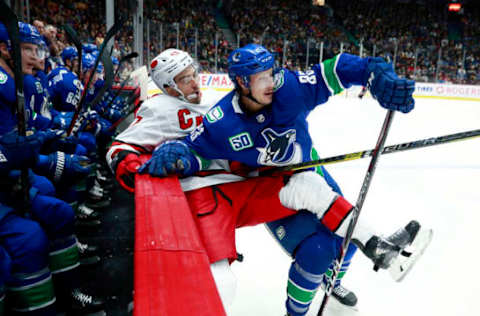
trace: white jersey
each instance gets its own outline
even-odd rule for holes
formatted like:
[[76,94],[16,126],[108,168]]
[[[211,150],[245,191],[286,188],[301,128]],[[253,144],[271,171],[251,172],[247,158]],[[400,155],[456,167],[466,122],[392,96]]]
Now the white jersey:
[[[177,139],[185,137],[199,125],[202,124],[202,116],[209,110],[210,106],[205,104],[192,104],[171,96],[162,94],[154,96],[143,103],[136,114],[135,118],[128,128],[118,135],[107,153],[107,162],[112,168],[112,162],[117,154],[123,151],[128,151],[140,154],[150,153],[160,144],[168,140]],[[244,180],[244,178],[239,176],[227,173],[218,173],[205,176],[196,176],[180,179],[181,186],[184,191],[188,191],[208,186],[224,183]],[[207,170],[230,170],[228,162],[224,160],[213,160]]]

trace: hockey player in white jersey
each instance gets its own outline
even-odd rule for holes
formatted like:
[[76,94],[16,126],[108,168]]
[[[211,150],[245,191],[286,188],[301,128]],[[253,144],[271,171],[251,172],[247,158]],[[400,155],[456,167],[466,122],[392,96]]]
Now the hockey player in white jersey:
[[[201,92],[198,85],[196,69],[191,58],[187,53],[173,49],[169,49],[157,56],[151,63],[151,74],[154,81],[164,93],[145,101],[136,114],[136,118],[128,128],[117,136],[107,154],[107,161],[114,172],[119,183],[130,192],[134,191],[134,181],[133,177],[140,164],[138,154],[151,153],[156,146],[166,141],[184,137],[202,123],[202,115],[206,114],[211,105],[201,104]],[[188,192],[225,183],[241,181],[246,179],[237,175],[227,172],[198,175],[180,179],[183,190]],[[234,278],[231,273],[227,262],[220,252],[214,250],[214,260],[219,259],[212,264],[212,269],[223,300],[227,304],[231,301],[234,290]],[[277,210],[270,208],[266,218],[270,221],[288,215],[297,214],[279,206]],[[223,170],[230,171],[230,166],[227,161],[215,160],[209,165],[210,170]],[[341,286],[338,281],[335,288],[353,298],[349,305],[353,305],[357,302],[354,294]],[[265,221],[265,217],[259,220],[245,221],[249,224],[256,224]],[[345,303],[345,297],[335,296],[334,297]],[[226,279],[219,279],[218,275],[226,276]],[[294,257],[294,252],[286,251]],[[331,257],[326,252],[323,257]],[[349,261],[344,264],[348,267]],[[282,244],[285,249],[289,247]],[[329,247],[318,247],[324,249]],[[322,242],[319,238],[317,242]]]

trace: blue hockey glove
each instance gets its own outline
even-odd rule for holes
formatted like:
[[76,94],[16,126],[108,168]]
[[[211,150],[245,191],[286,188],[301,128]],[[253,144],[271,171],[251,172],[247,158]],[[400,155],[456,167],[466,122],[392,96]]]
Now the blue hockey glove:
[[75,153],[78,142],[78,140],[75,136],[66,137],[66,132],[62,130],[49,130],[56,133],[59,137],[49,141],[46,141],[41,151],[42,154],[47,154],[58,151],[66,153],[71,154]]
[[51,127],[54,129],[61,129],[65,130],[70,126],[74,113],[72,112],[57,112],[58,114],[53,117]]
[[412,96],[415,88],[415,81],[399,78],[394,71],[391,64],[386,63],[383,58],[377,57],[370,60],[367,66],[365,82],[373,97],[379,102],[381,106],[389,110],[401,111],[401,112],[406,113],[410,112],[414,107],[415,102]]
[[91,132],[94,134],[99,133],[97,132],[101,129],[98,125],[99,116],[97,112],[93,110],[82,113],[81,116],[80,114],[75,124],[73,129],[73,133],[75,133],[85,131]]
[[151,159],[138,169],[138,173],[148,173],[153,176],[164,177],[170,174],[177,174],[186,177],[191,176],[199,170],[199,164],[196,158],[187,145],[183,141],[175,140],[173,141],[167,141],[156,148],[152,155]]
[[17,135],[17,132],[10,132],[0,137],[0,168],[2,175],[3,173],[13,169],[20,169],[24,167],[34,166],[38,158],[38,154],[44,143],[60,136],[56,133],[51,131],[41,131],[26,137]]
[[113,109],[106,110],[105,114],[104,116],[111,122],[115,122],[121,118],[122,118],[123,114],[123,113],[119,111],[112,108]]
[[69,180],[73,181],[79,178],[82,178],[86,176],[92,171],[93,165],[87,157],[74,155],[67,155],[62,152],[57,152],[46,156],[48,155],[39,155],[39,159],[36,165],[35,171],[50,178],[55,182]]

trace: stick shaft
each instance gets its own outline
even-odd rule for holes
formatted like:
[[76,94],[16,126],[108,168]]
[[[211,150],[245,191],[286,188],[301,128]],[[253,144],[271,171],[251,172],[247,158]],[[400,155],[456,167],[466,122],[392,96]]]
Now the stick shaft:
[[352,212],[352,217],[348,226],[346,236],[344,237],[338,258],[336,259],[336,263],[332,270],[332,276],[329,284],[327,284],[325,294],[322,301],[321,306],[317,315],[322,316],[325,309],[339,272],[349,245],[362,208],[371,183],[371,181],[375,172],[378,160],[383,150],[384,146],[394,115],[394,111],[389,110],[386,116],[379,136],[368,168],[355,206]]

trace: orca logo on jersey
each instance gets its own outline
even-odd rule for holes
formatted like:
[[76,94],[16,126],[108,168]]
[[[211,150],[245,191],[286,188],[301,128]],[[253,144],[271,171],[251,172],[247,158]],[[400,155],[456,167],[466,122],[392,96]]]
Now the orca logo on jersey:
[[8,162],[8,161],[5,155],[0,151],[0,162],[5,163],[3,162]]
[[7,76],[4,72],[0,71],[0,84],[2,84],[6,83],[8,78]]
[[291,161],[291,160],[295,155],[296,148],[295,144],[296,136],[296,129],[290,129],[284,132],[280,133],[275,132],[272,128],[268,128],[262,131],[262,135],[266,141],[267,145],[263,148],[256,148],[260,153],[258,159],[259,164],[266,165],[283,165]]

